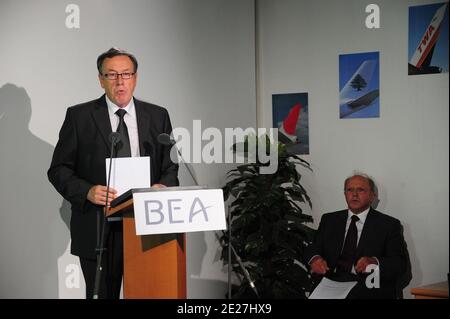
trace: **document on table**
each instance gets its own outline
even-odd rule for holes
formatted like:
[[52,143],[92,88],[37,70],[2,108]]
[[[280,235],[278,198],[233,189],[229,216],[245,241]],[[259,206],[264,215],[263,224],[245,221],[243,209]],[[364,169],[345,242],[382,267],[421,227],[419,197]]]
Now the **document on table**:
[[[114,188],[117,192],[116,196],[118,196],[133,188],[142,188],[151,187],[150,166],[150,157],[129,157],[113,158],[112,161],[111,172],[110,187]],[[109,165],[110,159],[106,158],[106,175],[108,179]]]
[[319,284],[311,294],[308,299],[345,299],[351,290],[357,283],[356,281],[343,282],[339,282],[331,280],[325,277],[324,277]]

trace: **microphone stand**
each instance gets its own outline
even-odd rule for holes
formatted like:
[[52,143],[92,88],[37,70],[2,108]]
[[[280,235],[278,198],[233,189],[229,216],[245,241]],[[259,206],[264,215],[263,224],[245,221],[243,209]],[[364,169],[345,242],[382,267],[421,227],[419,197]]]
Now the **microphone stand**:
[[[228,299],[231,299],[231,273],[232,269],[231,260],[231,253],[232,251],[240,267],[243,272],[244,276],[248,282],[251,288],[255,294],[258,299],[260,299],[260,296],[254,283],[249,273],[235,249],[231,242],[231,220],[229,215],[228,219],[229,231],[228,254]],[[218,233],[215,233],[216,237],[218,240],[223,249],[224,247],[220,241],[220,239],[217,234]],[[222,233],[225,234],[225,233],[222,229]]]
[[185,162],[183,157],[182,157],[181,153],[178,148],[178,147],[175,146],[175,143],[173,144],[176,148],[177,152],[179,155],[181,159],[188,171],[196,186],[199,186],[199,184],[191,170],[189,164]]
[[[240,257],[239,256],[232,245],[231,240],[231,218],[229,213],[228,221],[229,235],[228,258],[228,265],[229,269],[228,274],[228,296],[231,300],[231,253],[232,251],[250,286],[257,297],[260,298],[256,287]],[[189,165],[184,159],[175,142],[168,134],[163,133],[158,136],[158,140],[161,144],[170,145],[175,147],[180,158],[184,165],[187,169],[196,186],[200,186],[197,180],[191,170]],[[224,248],[220,240],[218,240],[222,248]],[[217,233],[215,233],[215,237],[219,239]],[[222,233],[225,234],[225,233],[222,229]]]
[[[111,154],[109,166],[107,183],[106,200],[105,210],[103,213],[103,221],[100,236],[100,240],[96,249],[97,255],[97,260],[95,280],[94,287],[93,295],[93,299],[98,299],[99,295],[100,283],[102,268],[101,263],[102,261],[103,251],[107,249],[104,247],[105,225],[107,221],[106,214],[105,215],[107,207],[108,209],[109,190],[111,173],[112,163],[114,148],[116,144],[120,139],[120,134],[115,132],[110,134],[111,146]],[[99,225],[101,216],[97,215],[97,225]],[[99,228],[97,226],[97,231]]]
[[230,209],[228,206],[228,214],[227,218],[228,226],[228,236],[229,240],[228,251],[228,299],[231,299],[232,294],[231,275],[232,271],[231,256],[232,249],[231,248],[231,216]]

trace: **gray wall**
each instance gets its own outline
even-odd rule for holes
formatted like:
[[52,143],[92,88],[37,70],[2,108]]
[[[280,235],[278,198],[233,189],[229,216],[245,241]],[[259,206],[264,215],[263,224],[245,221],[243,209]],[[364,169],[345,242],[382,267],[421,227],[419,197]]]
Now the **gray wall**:
[[[122,47],[135,53],[139,61],[139,79],[135,94],[139,98],[164,106],[170,111],[173,126],[191,128],[193,119],[201,119],[203,127],[255,127],[254,60],[254,15],[253,0],[212,0],[94,1],[80,0],[68,2],[54,0],[26,1],[0,0],[0,62],[0,139],[2,147],[0,173],[1,192],[0,197],[0,298],[84,298],[84,287],[77,259],[69,253],[70,238],[69,233],[70,206],[61,198],[47,181],[46,174],[67,106],[96,98],[103,93],[98,83],[95,61],[98,55],[112,46]],[[189,234],[187,238],[188,298],[208,298],[225,297],[227,275],[218,256],[217,242],[212,232]],[[212,187],[220,187],[224,182],[224,176],[229,166],[196,164],[194,168],[200,183]],[[80,29],[67,29],[65,8],[68,3],[76,3],[80,9]],[[182,185],[193,185],[183,169],[180,173]]]
[[[355,170],[362,170],[373,176],[378,184],[380,195],[378,209],[401,220],[405,229],[405,235],[412,261],[413,281],[405,292],[409,296],[409,287],[447,280],[449,249],[449,206],[448,202],[449,182],[449,107],[448,74],[407,76],[408,46],[408,6],[429,3],[433,1],[380,0],[376,1],[344,0],[334,1],[282,0],[259,0],[259,7],[259,99],[258,112],[259,126],[271,126],[272,120],[271,102],[273,93],[309,92],[309,117],[310,155],[304,157],[313,165],[313,173],[304,172],[304,181],[313,203],[312,214],[317,225],[323,213],[345,208],[342,181]],[[366,119],[340,120],[338,108],[339,91],[338,56],[344,54],[371,51],[380,51],[380,119]],[[366,17],[365,6],[371,3],[378,3],[381,11],[381,29],[366,29],[364,22]]]
[[[95,59],[99,53],[114,45],[134,51],[141,62],[136,97],[165,106],[170,112],[174,126],[192,128],[192,119],[202,119],[202,127],[254,127],[256,115],[253,0],[232,0],[74,1],[81,9],[81,29],[65,28],[65,2],[48,0],[32,1],[0,0],[0,62],[0,139],[1,143],[0,192],[0,298],[84,298],[82,280],[76,280],[78,261],[68,251],[70,239],[67,225],[70,217],[69,207],[48,183],[45,175],[67,106],[98,97],[102,93],[96,78]],[[407,77],[407,46],[408,7],[419,1],[377,1],[381,10],[381,29],[368,31],[364,26],[366,1],[259,0],[258,105],[259,126],[271,126],[271,95],[275,93],[309,92],[310,156],[304,157],[312,163],[313,173],[304,172],[304,183],[313,200],[313,213],[316,227],[322,213],[345,207],[341,182],[355,169],[363,170],[375,177],[380,189],[379,209],[402,220],[412,260],[414,277],[411,286],[445,280],[448,267],[448,74]],[[381,114],[380,119],[338,120],[338,54],[380,50]],[[188,298],[222,298],[226,288],[226,272],[218,258],[217,242],[212,232],[188,234],[187,242]],[[201,184],[219,188],[224,182],[224,175],[230,165],[195,164],[194,168]],[[183,169],[180,173],[183,186],[193,184]]]

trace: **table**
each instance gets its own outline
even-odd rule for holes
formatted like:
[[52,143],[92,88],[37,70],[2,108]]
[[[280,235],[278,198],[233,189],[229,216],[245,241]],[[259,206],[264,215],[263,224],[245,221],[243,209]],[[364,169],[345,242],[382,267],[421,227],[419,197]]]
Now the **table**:
[[447,299],[449,298],[448,287],[448,283],[449,282],[445,281],[443,282],[435,283],[433,284],[416,287],[411,289],[411,294],[417,299]]

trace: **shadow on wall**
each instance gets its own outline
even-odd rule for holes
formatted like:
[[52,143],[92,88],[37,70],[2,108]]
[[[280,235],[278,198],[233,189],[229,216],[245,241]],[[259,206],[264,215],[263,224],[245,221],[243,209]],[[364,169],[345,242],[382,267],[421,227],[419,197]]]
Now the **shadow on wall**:
[[0,155],[0,182],[1,186],[0,201],[1,205],[0,242],[0,298],[58,298],[58,271],[57,262],[59,257],[64,253],[69,241],[69,233],[67,225],[70,215],[68,205],[60,205],[60,197],[53,189],[47,178],[46,172],[50,163],[54,147],[32,134],[28,127],[31,116],[31,101],[25,89],[9,83],[0,87],[0,144],[2,148]]
[[[187,299],[211,299],[224,298],[227,290],[227,283],[220,279],[216,278],[217,272],[217,267],[223,263],[219,259],[219,254],[221,249],[212,231],[201,231],[197,232],[191,232],[187,233],[187,249],[186,253],[187,263]],[[186,186],[196,185],[196,183],[189,173],[187,167],[188,165],[198,181],[197,171],[201,169],[199,164],[194,165],[185,163],[182,159],[178,174],[181,185]],[[206,236],[210,236],[213,238],[210,242]]]
[[[217,241],[210,245],[213,247],[208,247],[206,236],[208,233],[211,237],[214,232],[193,232],[188,234],[187,240],[188,244],[187,257],[189,261],[187,267],[187,273],[188,299],[195,299],[199,298],[204,299],[211,299],[224,298],[227,291],[227,283],[214,277],[215,275],[209,273],[209,267],[208,263],[216,263],[223,264],[219,259],[219,255],[221,250],[220,246],[216,246]],[[207,268],[203,269],[204,263],[206,267]]]

